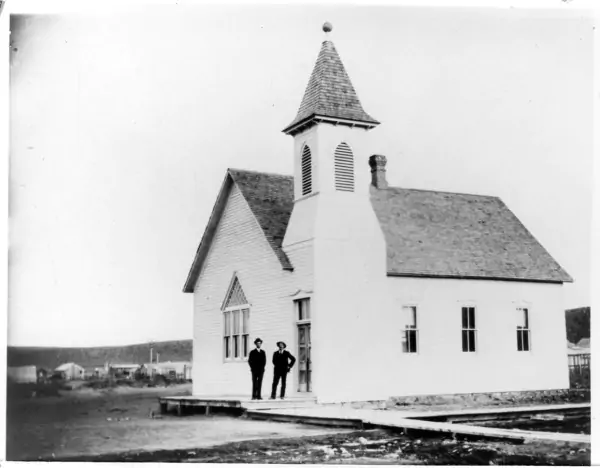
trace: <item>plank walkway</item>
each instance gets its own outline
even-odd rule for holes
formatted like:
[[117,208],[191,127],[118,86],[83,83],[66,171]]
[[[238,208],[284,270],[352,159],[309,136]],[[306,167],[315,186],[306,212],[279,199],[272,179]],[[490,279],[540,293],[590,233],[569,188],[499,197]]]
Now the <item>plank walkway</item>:
[[291,397],[284,400],[253,400],[245,396],[235,396],[185,395],[180,396],[158,397],[159,401],[161,412],[166,412],[171,407],[175,407],[178,414],[182,414],[187,408],[194,407],[199,407],[204,408],[206,414],[209,414],[211,408],[231,408],[241,410],[290,409],[290,408],[311,407],[316,405],[316,399],[309,397]]
[[540,440],[579,443],[590,443],[590,435],[533,431],[475,426],[464,424],[427,420],[434,418],[474,418],[478,416],[486,415],[488,419],[553,412],[581,412],[591,408],[590,403],[580,404],[546,405],[517,407],[506,407],[456,410],[446,411],[420,411],[352,409],[348,407],[330,407],[316,406],[308,408],[292,408],[248,410],[245,415],[254,419],[269,419],[281,421],[295,421],[316,424],[325,424],[360,427],[367,425],[383,428],[388,428],[434,432],[456,435],[463,435],[494,439],[507,439],[516,441],[533,440]]

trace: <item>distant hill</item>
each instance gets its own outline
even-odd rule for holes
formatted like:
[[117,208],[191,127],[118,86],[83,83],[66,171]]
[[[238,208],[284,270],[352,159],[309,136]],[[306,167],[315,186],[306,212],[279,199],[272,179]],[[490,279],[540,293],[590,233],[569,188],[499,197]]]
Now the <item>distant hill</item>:
[[[105,362],[114,363],[131,363],[138,364],[150,362],[150,343],[139,344],[116,347],[63,348],[57,347],[8,347],[7,354],[8,366],[34,365],[40,367],[53,369],[63,363],[74,362],[84,367],[94,367],[103,366]],[[161,362],[168,361],[192,361],[192,340],[178,340],[153,343],[154,354],[159,353]]]
[[572,343],[578,343],[583,338],[590,338],[590,323],[591,307],[581,307],[578,308],[566,310],[567,339]]

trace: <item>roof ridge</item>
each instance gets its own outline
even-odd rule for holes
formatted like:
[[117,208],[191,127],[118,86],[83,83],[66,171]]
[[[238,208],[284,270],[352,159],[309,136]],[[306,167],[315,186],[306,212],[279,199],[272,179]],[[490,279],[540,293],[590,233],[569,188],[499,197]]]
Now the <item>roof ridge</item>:
[[478,197],[494,198],[495,199],[501,200],[501,198],[495,195],[487,195],[474,193],[464,192],[456,192],[444,190],[427,189],[415,188],[404,187],[392,186],[388,186],[385,190],[395,189],[398,190],[406,190],[426,192],[436,193],[443,194],[460,195],[464,195]]
[[[572,278],[539,241],[499,197],[486,195],[392,186],[386,190],[372,191],[371,203],[383,232],[387,246],[387,275],[417,276],[415,272],[434,277],[465,278],[495,280],[534,281],[549,283],[573,282]],[[216,225],[215,221],[223,213],[229,188],[237,185],[249,208],[284,270],[294,271],[282,243],[293,208],[293,177],[286,175],[229,168],[184,287],[184,292],[192,292],[208,251]],[[485,223],[476,222],[483,218],[491,220]],[[453,204],[449,210],[448,199]]]
[[249,173],[267,175],[273,176],[277,176],[289,178],[293,178],[293,175],[277,173],[273,172],[262,171],[243,169],[241,169],[229,167],[227,170],[228,172],[232,171]]

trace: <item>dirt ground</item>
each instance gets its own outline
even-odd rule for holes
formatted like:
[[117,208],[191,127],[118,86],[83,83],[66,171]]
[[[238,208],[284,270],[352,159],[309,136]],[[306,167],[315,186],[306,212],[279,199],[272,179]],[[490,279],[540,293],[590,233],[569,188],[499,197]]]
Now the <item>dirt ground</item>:
[[237,418],[217,415],[212,417],[200,416],[181,417],[166,415],[159,419],[149,418],[150,410],[158,411],[158,396],[189,394],[191,388],[189,384],[163,388],[133,388],[121,387],[103,390],[82,389],[60,392],[61,397],[21,398],[7,402],[7,459],[12,461],[27,460],[80,459],[84,456],[94,456],[138,450],[151,452],[169,449],[185,449],[191,447],[206,447],[221,443],[255,439],[329,434],[340,430],[292,424],[244,420]]
[[577,434],[591,434],[591,416],[571,416],[555,415],[559,417],[556,419],[534,418],[523,418],[506,421],[475,422],[470,424],[485,426],[512,429],[535,431],[553,432]]
[[465,441],[435,438],[412,438],[390,431],[374,430],[351,433],[271,440],[259,440],[225,444],[210,448],[200,448],[181,450],[168,450],[152,452],[142,451],[108,455],[106,456],[77,458],[82,461],[125,462],[185,462],[208,463],[310,464],[393,465],[534,465],[554,466],[576,465],[590,465],[589,443],[580,445],[548,443],[515,444],[500,442]]
[[502,464],[521,465],[590,465],[589,444],[530,443],[519,445],[505,442],[471,441],[467,442],[438,438],[419,438],[389,431],[371,431],[355,432],[334,428],[323,428],[304,425],[259,421],[216,415],[209,417],[198,415],[182,417],[163,415],[159,418],[150,418],[150,412],[158,409],[157,396],[189,394],[190,384],[161,388],[142,388],[80,389],[60,392],[61,396],[12,398],[7,401],[7,460],[120,461],[246,463],[417,464],[459,464],[482,465]]

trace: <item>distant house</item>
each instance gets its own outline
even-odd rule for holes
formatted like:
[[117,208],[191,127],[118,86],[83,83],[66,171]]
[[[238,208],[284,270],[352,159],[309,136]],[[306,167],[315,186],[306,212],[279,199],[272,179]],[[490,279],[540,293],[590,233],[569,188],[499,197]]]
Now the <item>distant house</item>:
[[39,368],[38,370],[37,368],[37,382],[42,383],[46,382],[49,375],[49,371],[48,370],[43,368]]
[[102,366],[95,366],[92,371],[92,374],[91,374],[93,378],[103,378],[107,377],[109,373],[109,369],[108,365],[104,365]]
[[37,377],[36,366],[20,366],[16,367],[7,367],[7,376],[9,380],[14,383],[33,383],[37,382]]
[[95,365],[85,366],[85,379],[99,378],[106,377],[108,373],[108,368],[103,364],[99,365]]
[[109,364],[109,374],[117,378],[123,378],[133,380],[137,371],[142,367],[138,364],[130,364],[127,363],[123,364]]
[[162,375],[170,379],[185,380],[192,380],[192,363],[188,361],[175,362],[167,361],[165,362],[144,364],[142,372],[147,376]]
[[85,369],[81,366],[72,362],[70,363],[66,363],[59,366],[54,370],[54,376],[60,377],[64,380],[81,380],[85,378]]

